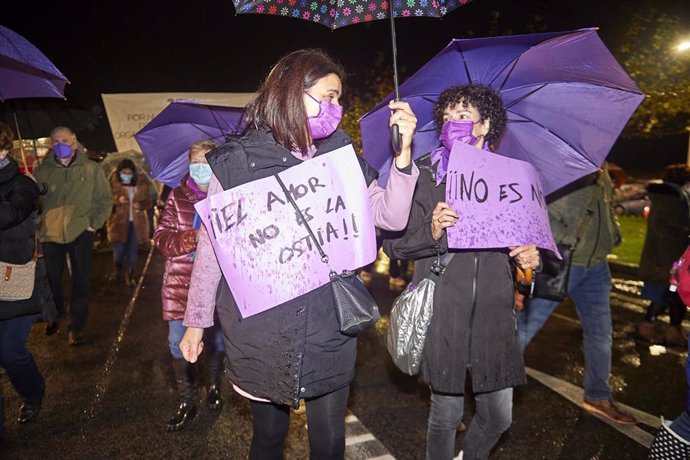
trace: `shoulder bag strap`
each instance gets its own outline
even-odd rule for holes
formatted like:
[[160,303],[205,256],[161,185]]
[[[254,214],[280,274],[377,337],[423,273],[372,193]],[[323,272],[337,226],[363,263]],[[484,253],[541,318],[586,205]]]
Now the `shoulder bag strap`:
[[301,211],[278,174],[275,174],[274,176],[281,187],[288,200],[291,204],[295,210],[300,216],[302,222],[307,230],[315,245],[321,257],[322,262],[328,265],[328,257],[323,250],[307,221],[305,217]]
[[597,179],[594,185],[591,198],[585,210],[585,214],[577,231],[575,237],[575,242],[573,247],[576,247],[580,240],[584,232],[590,223],[593,215],[589,208],[595,203],[597,196],[598,190],[597,190],[600,186]]

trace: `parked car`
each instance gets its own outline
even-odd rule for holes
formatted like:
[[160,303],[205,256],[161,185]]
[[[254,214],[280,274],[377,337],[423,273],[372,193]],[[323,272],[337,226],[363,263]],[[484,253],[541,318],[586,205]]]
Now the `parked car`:
[[612,202],[612,207],[617,215],[631,215],[642,216],[646,218],[649,213],[651,202],[648,197],[645,196],[644,198],[632,199],[616,200]]

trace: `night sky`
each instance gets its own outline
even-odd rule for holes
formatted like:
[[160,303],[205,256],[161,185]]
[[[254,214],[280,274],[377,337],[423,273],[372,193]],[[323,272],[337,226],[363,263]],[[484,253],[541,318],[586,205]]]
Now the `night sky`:
[[[45,53],[72,83],[66,88],[67,105],[97,115],[96,122],[78,132],[81,139],[92,150],[112,151],[114,147],[100,97],[100,93],[189,91],[250,92],[255,90],[273,63],[286,52],[305,47],[322,47],[342,62],[350,76],[344,91],[356,91],[366,84],[364,78],[380,54],[390,59],[390,33],[388,20],[348,26],[333,31],[308,21],[262,15],[236,15],[231,1],[188,0],[184,1],[49,1],[9,0],[4,2],[0,23],[25,37]],[[654,3],[658,10],[684,18],[690,29],[690,2],[683,0],[652,1],[620,0],[474,0],[441,18],[406,18],[397,20],[398,58],[402,81],[445,46],[451,39],[500,33],[528,33],[530,25],[538,24],[542,31],[568,30],[597,26],[605,43],[612,49],[620,45],[621,36],[632,14]]]

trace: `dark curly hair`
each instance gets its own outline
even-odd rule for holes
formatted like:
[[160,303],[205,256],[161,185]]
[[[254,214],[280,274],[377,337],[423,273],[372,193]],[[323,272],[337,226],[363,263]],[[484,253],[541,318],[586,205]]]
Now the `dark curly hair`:
[[11,128],[4,123],[0,123],[0,150],[12,150],[13,146],[14,134]]
[[488,86],[475,84],[470,84],[450,87],[443,91],[439,96],[434,106],[433,112],[433,116],[436,127],[440,131],[443,125],[443,113],[446,108],[450,107],[454,107],[459,104],[466,108],[468,105],[472,105],[479,113],[482,121],[488,118],[490,121],[490,127],[488,132],[485,137],[486,141],[493,142],[499,138],[502,133],[506,123],[506,112],[501,100],[497,93]]

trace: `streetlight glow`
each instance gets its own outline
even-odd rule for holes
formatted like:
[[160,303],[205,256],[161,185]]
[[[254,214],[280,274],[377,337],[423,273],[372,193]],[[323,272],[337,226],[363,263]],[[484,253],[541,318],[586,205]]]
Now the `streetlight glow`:
[[676,46],[677,51],[682,52],[687,50],[690,49],[690,40],[685,40]]

